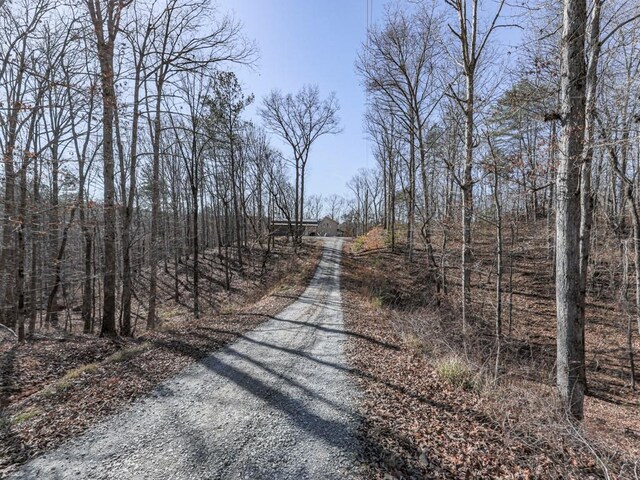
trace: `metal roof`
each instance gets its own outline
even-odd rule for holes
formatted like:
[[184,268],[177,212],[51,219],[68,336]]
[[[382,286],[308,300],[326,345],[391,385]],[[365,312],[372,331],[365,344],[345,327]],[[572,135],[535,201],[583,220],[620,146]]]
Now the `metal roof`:
[[[272,224],[277,225],[289,225],[290,222],[293,226],[295,223],[294,219],[289,222],[289,221],[285,219],[276,219],[274,220],[273,220]],[[318,220],[304,220],[301,222],[303,226],[304,225],[309,226],[314,225],[312,226],[317,226],[318,222]]]

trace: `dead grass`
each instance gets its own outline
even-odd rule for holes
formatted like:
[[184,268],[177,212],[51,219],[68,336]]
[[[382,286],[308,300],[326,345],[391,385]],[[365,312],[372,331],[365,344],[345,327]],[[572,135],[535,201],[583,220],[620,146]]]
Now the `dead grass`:
[[105,363],[117,363],[126,361],[131,359],[137,356],[142,354],[152,348],[152,342],[144,342],[143,344],[119,350],[105,359]]
[[428,355],[432,353],[432,349],[428,342],[420,335],[418,335],[412,332],[403,332],[401,335],[402,340],[404,345],[407,349],[415,351],[416,353]]
[[474,388],[476,384],[474,378],[475,374],[472,366],[462,358],[458,356],[451,355],[451,356],[434,359],[432,365],[435,372],[439,378],[456,388],[461,388],[466,390],[470,390]]
[[366,234],[355,238],[351,244],[351,253],[357,253],[382,249],[388,247],[390,243],[389,241],[389,237],[386,231],[380,227],[375,227]]
[[14,425],[18,425],[31,419],[42,414],[41,410],[34,408],[35,409],[30,409],[19,413],[11,417],[10,423]]

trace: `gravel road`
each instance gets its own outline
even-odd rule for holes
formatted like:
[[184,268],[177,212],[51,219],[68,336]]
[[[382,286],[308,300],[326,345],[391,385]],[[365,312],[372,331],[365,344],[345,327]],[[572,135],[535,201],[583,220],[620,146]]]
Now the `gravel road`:
[[237,341],[185,370],[175,378],[162,384],[155,392],[61,447],[26,464],[10,478],[21,479],[334,479],[352,478],[356,475],[355,460],[357,445],[355,438],[357,419],[354,408],[356,392],[348,377],[343,345],[345,340],[340,290],[340,260],[342,241],[338,239],[325,239],[324,253],[315,276],[301,297],[278,315]]

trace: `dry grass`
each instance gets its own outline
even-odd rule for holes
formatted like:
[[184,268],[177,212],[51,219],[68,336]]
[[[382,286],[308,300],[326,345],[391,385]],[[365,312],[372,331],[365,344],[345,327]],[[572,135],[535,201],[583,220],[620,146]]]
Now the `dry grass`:
[[151,342],[144,342],[143,344],[119,350],[105,359],[105,363],[117,363],[126,361],[144,353],[144,352],[149,350],[153,346]]
[[404,346],[408,349],[420,354],[430,355],[433,352],[431,346],[422,336],[417,334],[413,332],[403,332],[401,336]]
[[452,356],[437,358],[433,360],[432,365],[434,370],[440,379],[448,383],[456,388],[461,388],[466,390],[470,390],[474,388],[476,384],[474,379],[475,375],[473,367],[460,356]]
[[35,409],[29,409],[12,416],[10,422],[14,425],[18,425],[31,419],[42,414],[42,410],[33,408]]
[[99,365],[95,363],[91,363],[74,368],[65,373],[63,377],[57,380],[51,385],[44,388],[38,393],[44,397],[49,397],[63,392],[72,386],[72,383],[83,375],[89,375],[96,372],[99,368]]
[[390,243],[389,241],[389,237],[386,231],[380,227],[375,227],[366,234],[356,238],[352,241],[350,249],[352,253],[356,253],[379,250],[388,247]]

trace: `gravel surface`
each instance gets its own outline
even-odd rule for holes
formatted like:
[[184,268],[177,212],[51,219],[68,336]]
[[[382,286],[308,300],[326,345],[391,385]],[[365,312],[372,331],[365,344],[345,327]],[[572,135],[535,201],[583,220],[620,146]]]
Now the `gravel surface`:
[[356,436],[355,389],[348,377],[348,368],[343,352],[345,339],[339,282],[342,240],[325,238],[324,253],[315,276],[301,297],[278,315],[237,341],[185,370],[175,378],[161,385],[152,395],[134,403],[131,407],[54,451],[29,462],[9,478],[16,479],[61,479],[65,478],[122,479],[337,479],[357,477],[356,458],[358,446]]

